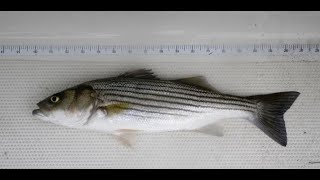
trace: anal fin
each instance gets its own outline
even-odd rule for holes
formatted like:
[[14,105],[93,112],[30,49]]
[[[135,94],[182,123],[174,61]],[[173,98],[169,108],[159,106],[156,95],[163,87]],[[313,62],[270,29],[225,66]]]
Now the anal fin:
[[215,136],[219,136],[220,137],[224,135],[224,130],[223,121],[220,121],[213,123],[195,130],[193,131],[201,133]]
[[116,131],[115,131],[113,135],[116,137],[117,141],[121,143],[123,145],[130,148],[134,148],[132,146],[135,142],[136,138],[136,134],[137,130],[125,129],[121,129]]

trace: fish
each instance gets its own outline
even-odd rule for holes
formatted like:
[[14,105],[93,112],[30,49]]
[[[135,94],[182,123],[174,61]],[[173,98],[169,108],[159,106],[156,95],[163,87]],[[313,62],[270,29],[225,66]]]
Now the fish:
[[72,128],[82,129],[103,132],[111,134],[122,144],[131,147],[134,143],[136,135],[140,133],[153,133],[177,131],[185,131],[196,132],[219,137],[224,136],[224,122],[231,120],[244,119],[253,124],[269,137],[282,146],[287,146],[287,135],[284,117],[285,112],[290,108],[300,94],[299,92],[295,91],[278,92],[269,94],[246,96],[238,96],[221,93],[211,86],[203,76],[196,76],[179,79],[161,79],[156,76],[151,69],[139,69],[125,72],[117,76],[94,80],[85,82],[69,88],[45,98],[37,104],[39,108],[32,111],[32,115],[41,120]]

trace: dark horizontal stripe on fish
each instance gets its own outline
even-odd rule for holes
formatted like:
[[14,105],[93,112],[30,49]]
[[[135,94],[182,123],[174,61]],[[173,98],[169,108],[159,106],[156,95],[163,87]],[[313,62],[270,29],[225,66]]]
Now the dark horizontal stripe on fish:
[[[219,98],[211,98],[212,101],[208,101],[204,100],[194,99],[178,96],[166,95],[151,93],[144,93],[135,91],[125,90],[113,88],[105,88],[107,89],[102,89],[100,90],[108,91],[108,90],[120,92],[124,92],[124,93],[128,92],[136,94],[145,95],[149,95],[161,97],[172,98],[181,99],[191,101],[195,101],[201,103],[214,103],[228,105],[232,105],[244,107],[255,109],[255,105],[253,104],[243,104],[239,102],[231,102],[231,100],[221,99],[218,100],[224,100],[225,102],[214,101]],[[203,98],[200,96],[192,95],[199,98]],[[143,90],[150,90],[148,89],[140,89]],[[163,91],[161,92],[165,92],[167,91]],[[173,101],[171,102],[175,102],[177,101]],[[123,94],[118,94],[121,95]],[[156,89],[155,91],[157,91]]]
[[[209,92],[211,93],[211,91],[209,91],[198,89],[189,85],[189,86],[181,84],[175,84],[169,81],[166,83],[157,83],[153,81],[141,81],[133,80],[131,79],[130,81],[126,80],[126,81],[113,82],[113,83],[108,85],[111,87],[111,86],[118,87],[130,87],[127,85],[132,85],[130,84],[123,84],[120,82],[129,82],[137,88],[139,88],[136,86],[139,86],[144,85],[153,87],[162,88],[176,89],[184,91],[188,91],[201,94],[202,93],[204,94]],[[209,97],[211,98],[213,97],[220,98],[222,97],[229,100],[234,100],[239,101],[244,103],[248,103],[252,104],[252,102],[251,101],[240,97],[229,95],[226,96],[215,94],[212,93],[211,96],[202,95],[205,97]],[[182,92],[180,93],[184,93],[186,92]],[[172,91],[170,92],[175,92],[173,91]],[[162,84],[163,86],[160,85]]]
[[[150,80],[132,79],[122,79],[116,82],[117,84],[124,83],[134,83],[137,85],[147,85],[155,87],[170,88],[184,90],[192,91],[196,92],[200,92],[205,93],[210,91],[206,90],[200,89],[194,87],[194,86],[182,84],[173,83],[172,81],[156,81]],[[128,84],[123,84],[126,85]]]
[[[134,87],[126,86],[112,85],[112,86],[105,88],[94,88],[97,90],[101,90],[101,91],[113,88],[132,88],[141,90],[158,91],[158,92],[173,93],[179,95],[191,96],[200,98],[215,99],[224,101],[228,101],[224,103],[228,103],[232,100],[237,102],[240,103],[238,104],[243,103],[242,105],[246,105],[251,107],[255,107],[255,105],[253,102],[249,101],[250,102],[243,100],[245,101],[243,101],[239,99],[229,98],[226,96],[220,95],[222,96],[216,96],[212,94],[210,94],[214,96],[201,95],[193,94],[185,92],[180,92],[169,90],[154,89],[143,87]],[[174,97],[181,98],[181,96],[171,96]],[[194,93],[198,93],[198,94],[200,93],[196,92]],[[119,90],[117,89],[116,89],[114,90]],[[214,102],[216,102],[215,100]]]
[[188,116],[186,115],[171,113],[160,112],[154,111],[145,110],[134,108],[130,108],[118,106],[114,106],[117,108],[121,109],[130,110],[142,112],[154,114],[170,115],[179,116]]
[[[137,85],[148,85],[156,87],[163,87],[174,88],[183,90],[187,90],[196,92],[203,93],[211,92],[211,91],[200,89],[195,87],[191,85],[181,83],[177,83],[170,81],[160,80],[138,79],[119,79],[118,82],[134,82],[139,84]],[[251,101],[246,99],[242,99],[241,97],[230,95],[228,95],[227,98],[235,98],[235,100],[237,100],[241,101],[242,100],[251,103]]]
[[117,99],[108,99],[112,104],[112,102],[119,103],[117,102],[126,103],[142,106],[147,107],[159,108],[171,110],[175,110],[188,112],[199,113],[203,113],[202,111],[198,111],[190,110],[186,109],[178,108],[163,106],[159,106],[144,104],[130,101],[126,101]]
[[[106,87],[119,87],[123,88],[125,87],[140,88],[136,86],[141,86],[143,85],[151,87],[155,87],[159,89],[154,89],[155,90],[161,91],[160,89],[165,89],[162,91],[166,91],[174,93],[179,93],[187,95],[193,95],[197,96],[194,94],[186,93],[186,91],[193,93],[202,94],[203,99],[204,98],[215,98],[223,100],[232,100],[244,103],[248,105],[253,105],[253,102],[247,99],[242,98],[237,96],[229,95],[215,94],[210,91],[200,90],[202,89],[196,89],[195,87],[184,85],[186,84],[178,84],[180,85],[170,82],[172,81],[158,81],[163,83],[158,83],[154,81],[143,79],[143,81],[140,80],[142,79],[120,79],[111,81],[107,82],[104,82],[107,84],[96,84],[96,86],[100,86],[102,88],[99,90],[103,90],[105,86]],[[178,91],[171,91],[166,88],[172,89],[179,90],[185,91],[184,92]],[[175,87],[167,86],[169,85],[173,85]],[[212,96],[205,95],[203,94],[208,94]],[[144,89],[146,88],[142,88],[140,89]],[[149,83],[152,82],[152,84]]]
[[[185,109],[179,108],[170,107],[166,106],[157,106],[155,105],[145,104],[129,101],[120,100],[116,99],[109,99],[109,102],[112,103],[119,103],[119,102],[123,103],[127,103],[140,106],[147,107],[157,108],[162,109],[175,110],[188,112],[197,113],[211,113],[208,111],[197,111]],[[238,110],[252,112],[256,112],[251,110],[245,109],[241,109],[225,108],[213,107],[213,109],[230,110]]]
[[[123,98],[123,97],[126,98],[138,99],[139,100],[146,101],[161,102],[165,103],[181,105],[186,106],[188,106],[200,108],[211,108],[216,109],[233,110],[238,110],[254,112],[253,110],[245,109],[225,108],[214,106],[210,106],[196,105],[179,102],[176,102],[161,100],[146,98],[137,97],[124,95],[114,94],[109,93],[108,96],[113,96]],[[168,106],[160,106],[162,107],[169,108]],[[149,104],[145,104],[146,106],[150,106]],[[180,108],[176,109],[179,110],[183,110]],[[108,99],[109,101],[112,99]],[[131,103],[133,102],[128,102]],[[172,108],[174,107],[169,107]],[[187,109],[182,109],[185,110]],[[189,111],[191,110],[186,110]],[[227,103],[226,105],[228,105]]]
[[146,116],[134,114],[124,113],[121,115],[130,116],[138,117],[147,118],[154,118],[156,117],[150,116]]

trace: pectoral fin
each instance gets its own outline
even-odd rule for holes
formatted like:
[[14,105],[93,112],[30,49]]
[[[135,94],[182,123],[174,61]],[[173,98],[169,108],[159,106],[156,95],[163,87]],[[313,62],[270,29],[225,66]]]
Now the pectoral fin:
[[220,137],[224,135],[224,132],[223,121],[218,121],[218,122],[211,124],[208,125],[201,128],[194,130],[197,132],[199,132],[205,134],[216,136],[220,136]]
[[125,129],[121,129],[114,132],[116,133],[112,134],[116,137],[117,141],[118,141],[123,145],[130,148],[134,148],[132,146],[135,142],[137,130]]
[[111,116],[119,114],[126,110],[129,106],[129,104],[127,103],[118,103],[114,104],[111,104],[103,107],[101,107],[105,109],[107,116]]

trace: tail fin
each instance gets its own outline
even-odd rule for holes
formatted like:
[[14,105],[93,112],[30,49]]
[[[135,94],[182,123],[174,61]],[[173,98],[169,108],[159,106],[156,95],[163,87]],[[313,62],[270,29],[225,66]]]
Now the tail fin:
[[289,109],[299,95],[301,93],[293,91],[287,92],[282,92],[264,95],[251,96],[247,97],[247,98],[256,102],[258,110],[257,119],[255,119],[253,123],[272,139],[278,143],[283,146],[287,146],[287,136],[285,124],[283,117],[284,113]]

